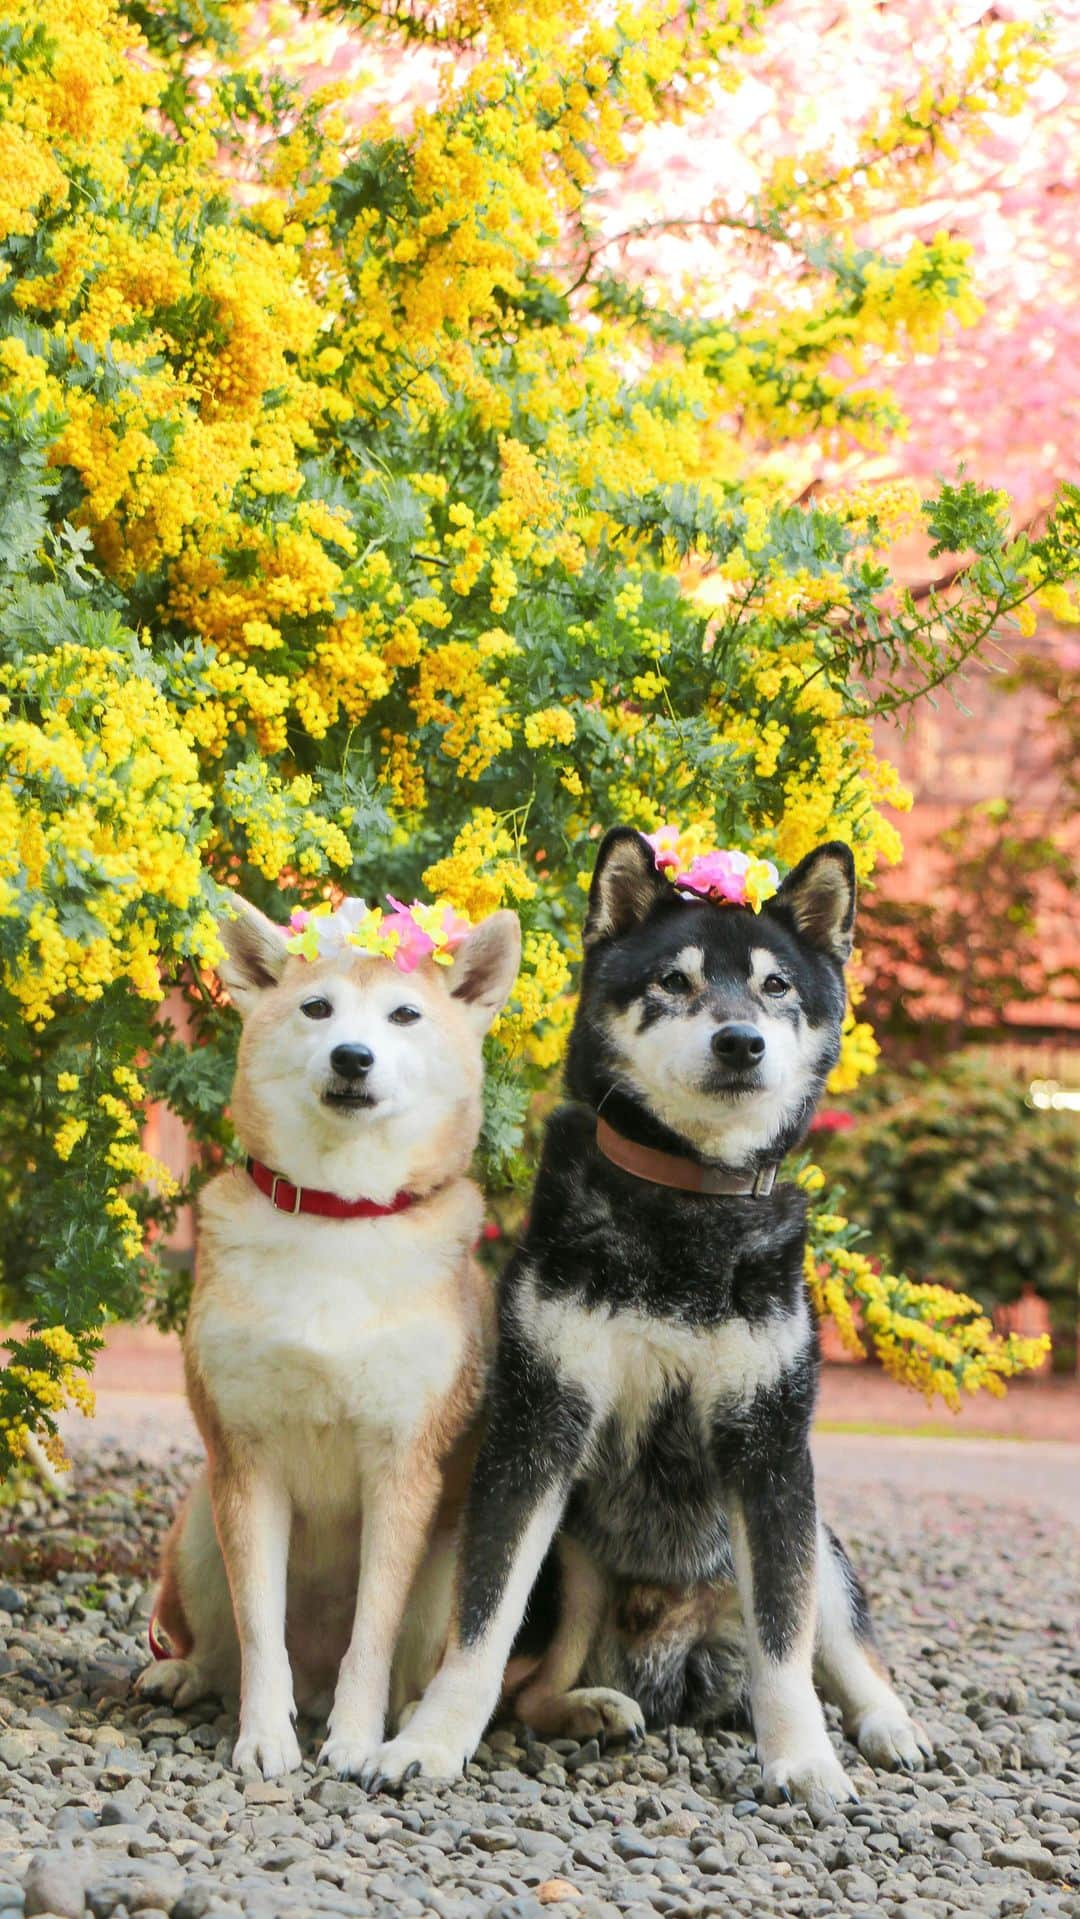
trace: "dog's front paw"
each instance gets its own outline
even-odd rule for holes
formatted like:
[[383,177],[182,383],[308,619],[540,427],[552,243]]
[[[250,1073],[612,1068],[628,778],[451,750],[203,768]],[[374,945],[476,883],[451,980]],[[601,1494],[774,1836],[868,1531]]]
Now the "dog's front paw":
[[336,1732],[331,1726],[320,1751],[318,1764],[329,1768],[341,1778],[359,1779],[380,1748],[380,1735],[366,1735],[359,1728],[352,1732],[347,1726]]
[[445,1782],[458,1778],[471,1754],[467,1749],[438,1738],[418,1736],[403,1732],[373,1752],[360,1774],[360,1782],[370,1793],[398,1787],[419,1776],[433,1782]]
[[769,1803],[796,1800],[804,1802],[814,1798],[822,1798],[836,1802],[856,1801],[859,1797],[831,1746],[817,1747],[809,1753],[781,1757],[766,1764],[763,1769],[765,1796]]
[[910,1771],[920,1770],[925,1760],[933,1757],[933,1751],[924,1729],[913,1720],[898,1698],[891,1702],[868,1711],[862,1715],[854,1728],[853,1737],[863,1757],[873,1766],[887,1770],[904,1769]]
[[301,1752],[291,1721],[287,1715],[283,1718],[244,1721],[233,1751],[232,1764],[238,1771],[258,1771],[267,1780],[298,1769],[301,1764]]
[[528,1693],[519,1701],[518,1712],[524,1723],[545,1736],[555,1735],[583,1739],[596,1736],[603,1741],[624,1741],[633,1746],[639,1745],[645,1737],[645,1721],[641,1708],[635,1699],[614,1689],[599,1687],[574,1689],[553,1699],[537,1700],[535,1718],[530,1711],[530,1701]]
[[178,1708],[186,1707],[213,1693],[215,1689],[204,1668],[194,1659],[174,1658],[153,1661],[134,1681],[136,1691],[145,1699],[165,1699]]

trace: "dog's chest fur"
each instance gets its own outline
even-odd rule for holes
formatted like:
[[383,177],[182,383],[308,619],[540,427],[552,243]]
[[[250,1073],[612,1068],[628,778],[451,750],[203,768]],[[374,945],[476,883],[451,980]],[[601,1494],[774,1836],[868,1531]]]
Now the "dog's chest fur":
[[751,1322],[736,1316],[710,1326],[690,1325],[628,1309],[608,1310],[576,1299],[543,1294],[533,1276],[525,1274],[518,1283],[517,1302],[521,1322],[563,1377],[579,1386],[606,1420],[615,1421],[625,1447],[637,1445],[655,1424],[658,1411],[678,1405],[683,1421],[707,1434],[718,1421],[736,1420],[800,1358],[810,1338],[809,1316],[804,1302]]
[[465,1181],[428,1204],[385,1219],[341,1221],[281,1214],[239,1173],[222,1176],[204,1195],[200,1225],[200,1276],[188,1332],[188,1354],[224,1427],[254,1440],[278,1442],[285,1429],[315,1429],[327,1436],[351,1425],[375,1439],[398,1442],[418,1427],[452,1388],[461,1368],[470,1331],[459,1277],[478,1224],[479,1198]]

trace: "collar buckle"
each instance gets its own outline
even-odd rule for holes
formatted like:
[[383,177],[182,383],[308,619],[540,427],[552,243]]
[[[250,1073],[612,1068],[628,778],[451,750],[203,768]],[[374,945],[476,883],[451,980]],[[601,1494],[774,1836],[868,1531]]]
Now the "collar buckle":
[[294,1200],[291,1206],[280,1204],[278,1197],[278,1189],[280,1185],[293,1185],[283,1175],[275,1173],[272,1180],[270,1195],[271,1203],[279,1210],[289,1213],[293,1216],[297,1216],[301,1210],[304,1189],[300,1186],[293,1186]]

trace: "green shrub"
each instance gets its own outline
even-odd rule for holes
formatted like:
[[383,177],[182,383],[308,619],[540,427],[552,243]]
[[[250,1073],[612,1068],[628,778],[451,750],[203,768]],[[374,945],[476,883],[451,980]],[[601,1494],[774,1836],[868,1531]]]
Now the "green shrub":
[[1051,1303],[1056,1361],[1067,1363],[1075,1348],[1078,1297],[1076,1252],[1077,1124],[1074,1114],[1032,1108],[1022,1080],[984,1056],[961,1055],[943,1069],[914,1068],[905,1075],[881,1071],[860,1098],[855,1127],[834,1136],[822,1157],[828,1171],[843,1185],[846,1209],[868,1227],[874,1247],[895,1269],[969,1293],[987,1309],[1016,1300],[1027,1283]]

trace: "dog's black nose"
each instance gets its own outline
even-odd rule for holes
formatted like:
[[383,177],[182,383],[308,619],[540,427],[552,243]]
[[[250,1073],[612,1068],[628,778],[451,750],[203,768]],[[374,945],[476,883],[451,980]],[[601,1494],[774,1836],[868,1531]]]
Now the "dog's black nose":
[[370,1048],[362,1044],[341,1044],[332,1049],[330,1056],[330,1064],[334,1071],[342,1078],[349,1080],[363,1079],[374,1063],[374,1054]]
[[711,1043],[713,1052],[722,1063],[732,1068],[741,1069],[757,1064],[765,1053],[765,1038],[752,1024],[740,1022],[729,1022],[718,1028],[713,1034]]

